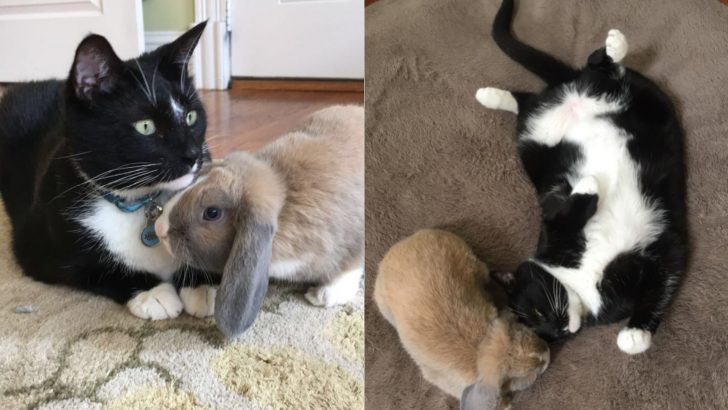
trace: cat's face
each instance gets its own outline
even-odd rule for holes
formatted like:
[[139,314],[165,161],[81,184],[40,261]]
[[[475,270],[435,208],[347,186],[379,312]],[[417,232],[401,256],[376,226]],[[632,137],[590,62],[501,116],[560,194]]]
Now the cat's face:
[[548,342],[552,342],[572,336],[568,329],[569,321],[569,304],[567,291],[560,282],[536,263],[528,261],[521,264],[514,273],[499,272],[495,276],[507,291],[509,299],[509,307],[516,315],[520,322],[533,329],[541,337]]
[[66,88],[67,116],[66,133],[73,155],[72,159],[81,173],[97,185],[124,195],[142,194],[161,189],[175,190],[183,188],[191,183],[203,160],[208,158],[204,141],[206,126],[206,115],[187,70],[188,61],[204,28],[203,22],[186,33],[174,42],[132,60],[121,61],[103,36],[92,35],[83,40],[77,50]]

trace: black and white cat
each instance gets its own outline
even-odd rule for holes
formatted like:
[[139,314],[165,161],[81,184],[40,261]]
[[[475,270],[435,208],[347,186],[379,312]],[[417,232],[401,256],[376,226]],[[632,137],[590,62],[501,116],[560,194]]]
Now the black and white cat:
[[43,282],[70,286],[106,296],[126,305],[135,316],[153,320],[176,317],[188,303],[176,293],[182,267],[162,246],[154,243],[152,215],[147,216],[151,208],[161,205],[175,192],[191,184],[203,162],[209,159],[205,142],[206,115],[187,70],[188,61],[205,27],[202,22],[173,42],[128,61],[120,60],[104,37],[90,34],[78,46],[68,79],[23,83],[9,87],[0,101],[0,192],[11,221],[14,254],[25,274]]
[[548,340],[565,338],[578,331],[582,324],[604,324],[630,318],[617,337],[617,346],[626,353],[635,354],[646,350],[682,278],[687,262],[687,239],[683,134],[671,101],[652,81],[620,64],[629,49],[625,37],[617,30],[609,30],[605,45],[590,56],[586,68],[575,70],[554,58],[516,40],[510,32],[514,1],[505,0],[494,21],[493,36],[500,48],[511,58],[547,82],[547,88],[539,94],[486,88],[478,90],[476,98],[485,107],[516,112],[518,151],[524,168],[536,189],[542,207],[542,228],[536,254],[513,272],[499,275],[510,297],[509,305],[522,321]]

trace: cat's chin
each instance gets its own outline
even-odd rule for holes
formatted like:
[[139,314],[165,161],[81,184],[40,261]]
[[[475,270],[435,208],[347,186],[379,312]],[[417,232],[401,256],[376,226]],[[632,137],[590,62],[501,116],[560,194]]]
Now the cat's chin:
[[181,177],[174,180],[162,183],[156,185],[157,190],[172,191],[177,191],[185,188],[191,185],[195,178],[195,172],[189,172],[189,173]]

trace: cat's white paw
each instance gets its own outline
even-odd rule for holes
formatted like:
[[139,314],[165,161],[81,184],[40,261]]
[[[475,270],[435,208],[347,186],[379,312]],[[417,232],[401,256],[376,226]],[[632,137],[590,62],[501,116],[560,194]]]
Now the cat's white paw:
[[570,288],[566,287],[567,294],[568,310],[568,314],[569,320],[567,330],[572,333],[576,333],[580,329],[582,320],[583,306],[581,300],[574,291],[573,292]]
[[363,272],[362,267],[357,269],[345,272],[329,283],[321,286],[310,287],[304,297],[312,304],[316,306],[330,307],[347,303],[354,299],[359,289],[360,279]]
[[616,29],[611,29],[608,33],[605,43],[607,55],[616,63],[620,62],[626,55],[628,51],[628,44],[626,38],[622,32]]
[[491,87],[477,89],[476,96],[476,100],[484,106],[491,109],[496,109],[509,111],[514,113],[518,113],[518,106],[517,102],[511,93],[507,91]]
[[648,331],[634,328],[624,328],[618,333],[617,344],[619,349],[628,354],[636,354],[644,352],[650,347],[652,334]]
[[569,315],[568,331],[571,333],[575,333],[580,329],[581,325],[581,317],[578,315]]
[[156,320],[169,319],[178,317],[182,311],[183,305],[174,287],[171,284],[163,283],[147,291],[141,292],[127,302],[127,306],[131,313],[138,317],[143,319]]
[[197,287],[183,287],[180,291],[180,298],[183,304],[185,313],[195,317],[202,318],[208,317],[214,315],[214,308],[217,289],[211,286],[204,285]]
[[595,177],[591,176],[587,176],[582,178],[577,182],[572,191],[572,194],[583,194],[592,195],[597,194],[599,189],[598,182]]

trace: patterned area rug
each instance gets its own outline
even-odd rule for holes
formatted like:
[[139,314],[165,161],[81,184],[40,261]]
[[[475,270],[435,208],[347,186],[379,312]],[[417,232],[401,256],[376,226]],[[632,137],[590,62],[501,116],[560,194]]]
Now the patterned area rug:
[[304,288],[272,286],[260,316],[246,334],[234,341],[225,341],[211,320],[202,320],[183,315],[175,320],[147,322],[134,317],[123,307],[100,297],[35,282],[23,276],[13,259],[10,247],[10,226],[0,202],[0,409],[205,409],[363,409],[364,344],[363,297],[360,293],[355,303],[331,309],[314,308],[303,299]]

